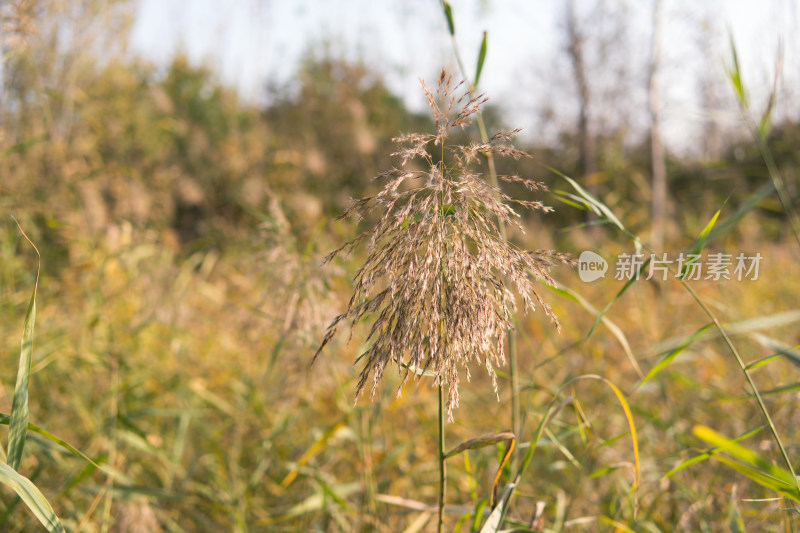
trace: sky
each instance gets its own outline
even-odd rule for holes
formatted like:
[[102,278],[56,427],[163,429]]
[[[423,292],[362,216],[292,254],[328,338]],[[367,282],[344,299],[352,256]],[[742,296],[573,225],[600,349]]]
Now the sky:
[[[438,0],[227,0],[138,0],[132,42],[135,52],[159,64],[167,64],[177,51],[184,51],[193,62],[210,64],[223,82],[236,87],[247,100],[266,104],[266,85],[290,86],[300,60],[309,53],[320,54],[323,49],[367,64],[416,111],[424,105],[418,78],[434,79],[443,66],[455,71],[453,48]],[[698,78],[709,70],[720,81],[730,57],[729,32],[736,42],[745,79],[754,96],[754,107],[763,104],[771,87],[779,44],[783,42],[783,112],[799,108],[794,87],[799,85],[800,45],[795,38],[800,22],[795,0],[710,0],[704,3],[687,0],[662,0],[664,64],[659,78],[663,95],[664,136],[671,147],[682,150],[690,146],[688,131],[697,131],[701,123],[712,115],[714,120],[737,122],[739,115],[705,108],[699,100]],[[557,123],[574,116],[574,85],[564,51],[564,0],[452,0],[458,47],[469,72],[473,71],[483,32],[487,32],[488,50],[480,88],[530,135],[550,136]],[[615,110],[628,108],[640,123],[646,118],[646,68],[651,48],[652,0],[576,0],[578,14],[602,30],[602,13],[623,13],[624,55],[618,62],[596,62],[593,72],[598,84],[598,100],[616,100]],[[557,119],[542,119],[544,103],[555,108]],[[613,74],[619,69],[627,70],[629,79],[623,86]],[[614,117],[598,117],[598,122],[614,122]],[[724,84],[714,90],[726,96]],[[591,11],[600,2],[601,12]]]

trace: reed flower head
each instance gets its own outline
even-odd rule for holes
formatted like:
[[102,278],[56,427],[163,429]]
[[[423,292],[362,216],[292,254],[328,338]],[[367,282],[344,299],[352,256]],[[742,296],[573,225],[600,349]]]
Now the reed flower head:
[[[356,398],[370,381],[373,395],[388,365],[395,364],[403,376],[401,389],[410,374],[420,375],[427,369],[435,375],[434,383],[448,387],[447,414],[451,421],[458,402],[459,371],[463,370],[469,380],[471,362],[485,366],[497,394],[495,367],[505,364],[504,338],[512,326],[512,315],[517,309],[517,293],[525,311],[540,306],[558,328],[558,320],[534,288],[536,279],[554,284],[547,271],[554,261],[570,262],[567,256],[549,251],[526,251],[507,241],[501,228],[512,224],[524,232],[514,207],[551,211],[539,202],[514,200],[471,168],[483,153],[518,158],[528,155],[514,148],[510,142],[518,130],[497,132],[488,142],[463,145],[447,144],[452,131],[466,126],[487,98],[462,90],[443,71],[435,94],[421,81],[436,122],[436,133],[409,133],[396,138],[401,165],[377,176],[384,186],[376,195],[356,200],[341,217],[374,215],[378,220],[374,227],[330,254],[326,261],[343,252],[348,252],[361,243],[366,243],[367,257],[354,276],[354,291],[345,312],[333,319],[315,358],[332,338],[341,322],[350,322],[350,331],[364,316],[373,320],[367,339],[368,347],[356,360],[365,362],[357,385]],[[545,190],[543,184],[516,176],[497,176],[500,180],[522,184],[531,190]]]

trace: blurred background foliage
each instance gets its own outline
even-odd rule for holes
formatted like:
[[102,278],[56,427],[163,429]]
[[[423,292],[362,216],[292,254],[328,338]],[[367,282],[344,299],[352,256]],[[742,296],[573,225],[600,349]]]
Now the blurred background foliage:
[[[292,86],[273,88],[266,107],[244,101],[211,70],[178,55],[163,69],[126,53],[133,6],[126,0],[32,0],[1,3],[3,68],[0,106],[0,319],[1,411],[9,411],[22,319],[35,274],[33,258],[8,215],[16,216],[43,254],[31,395],[32,421],[62,437],[117,473],[113,481],[34,435],[21,469],[46,493],[69,530],[113,531],[400,531],[421,514],[409,501],[435,503],[435,392],[425,383],[413,384],[397,400],[391,375],[376,399],[353,406],[354,361],[359,342],[341,339],[313,369],[308,364],[328,320],[341,310],[356,260],[320,267],[320,257],[357,233],[350,223],[329,223],[352,199],[372,192],[371,177],[395,165],[393,136],[434,129],[429,115],[410,112],[374,68],[331,53],[323,44],[300,65]],[[661,476],[700,445],[689,433],[693,423],[706,423],[733,437],[761,424],[756,408],[743,397],[742,382],[715,339],[707,339],[649,388],[632,392],[637,376],[615,335],[605,329],[581,344],[595,316],[569,299],[550,297],[566,331],[556,338],[539,315],[520,317],[527,423],[535,425],[558,385],[584,371],[606,376],[631,393],[645,460],[638,519],[628,500],[630,451],[622,438],[627,426],[609,391],[589,386],[574,392],[582,403],[564,409],[535,460],[535,473],[518,502],[520,519],[529,517],[537,500],[546,502],[545,524],[558,531],[582,516],[606,516],[660,530],[714,530],[730,516],[732,487],[753,500],[770,494],[716,464],[704,463],[666,481]],[[759,283],[697,284],[726,322],[741,323],[741,343],[752,360],[767,353],[749,318],[760,317],[784,346],[798,345],[796,329],[797,253],[782,205],[770,196],[717,244],[767,256]],[[647,136],[633,140],[623,124],[596,134],[596,173],[582,176],[578,131],[565,122],[555,143],[537,144],[535,133],[520,145],[534,157],[504,164],[500,172],[533,177],[563,189],[547,166],[580,179],[639,235],[650,228],[650,148]],[[668,242],[678,251],[693,240],[718,208],[729,215],[769,180],[758,147],[746,139],[723,142],[715,153],[689,158],[667,153],[671,212]],[[664,344],[698,329],[707,321],[676,284],[638,283],[608,315],[621,328],[643,367],[651,367]],[[558,203],[555,214],[525,219],[528,236],[514,235],[525,246],[578,253],[587,247],[611,255],[631,248],[609,230],[584,227],[586,213]],[[475,376],[448,432],[454,442],[506,427],[507,383],[498,404],[483,376]],[[497,459],[484,450],[451,467],[451,501],[470,505],[487,496]],[[776,123],[767,142],[797,208],[800,116]],[[769,403],[789,442],[799,442],[796,391],[771,394]],[[37,525],[8,490],[0,493],[0,529],[34,531]],[[781,522],[780,502],[741,504],[753,531]],[[784,385],[797,368],[781,360],[757,374],[765,390]],[[583,297],[600,309],[620,287],[612,283],[580,286]],[[490,128],[518,126],[491,107],[486,114]],[[578,288],[577,275],[563,268],[553,273],[569,287]],[[608,464],[614,468],[597,478],[587,475]],[[759,443],[765,453],[775,452],[767,437]]]

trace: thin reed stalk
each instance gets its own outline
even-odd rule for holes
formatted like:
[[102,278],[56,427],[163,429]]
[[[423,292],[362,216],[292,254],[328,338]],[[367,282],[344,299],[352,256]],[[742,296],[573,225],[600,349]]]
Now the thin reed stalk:
[[444,416],[445,408],[444,393],[444,388],[441,383],[438,387],[438,436],[439,485],[438,516],[438,521],[437,532],[442,533],[446,492],[446,470],[445,447],[445,429]]

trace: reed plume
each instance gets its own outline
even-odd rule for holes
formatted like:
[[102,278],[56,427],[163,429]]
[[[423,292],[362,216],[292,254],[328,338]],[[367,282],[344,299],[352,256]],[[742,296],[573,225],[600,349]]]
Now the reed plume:
[[[512,315],[517,309],[516,291],[525,311],[535,309],[537,303],[558,328],[557,318],[535,289],[535,280],[554,283],[548,272],[554,261],[570,262],[568,256],[551,251],[526,251],[502,238],[496,220],[523,230],[514,207],[551,211],[541,203],[514,199],[487,182],[481,174],[473,169],[482,154],[491,153],[516,159],[527,155],[510,144],[518,130],[497,132],[487,143],[447,144],[453,131],[465,127],[488,98],[462,90],[463,82],[453,86],[452,78],[442,71],[435,94],[420,80],[435,120],[436,133],[409,133],[396,138],[400,166],[375,176],[384,186],[376,195],[356,200],[340,218],[354,215],[360,219],[375,215],[375,226],[325,257],[327,262],[340,253],[352,251],[359,244],[366,243],[368,257],[354,275],[354,291],[346,310],[332,321],[314,359],[334,335],[341,322],[350,322],[351,337],[354,326],[367,316],[373,320],[367,339],[368,347],[355,361],[365,361],[357,384],[356,399],[370,380],[373,395],[388,364],[394,363],[403,376],[400,390],[410,374],[421,375],[426,369],[434,373],[434,385],[447,385],[447,418],[452,421],[454,408],[458,406],[459,369],[469,378],[471,361],[485,366],[497,395],[496,367],[506,364],[504,338],[512,327]],[[505,174],[498,179],[521,184],[531,190],[547,190],[543,183]]]

